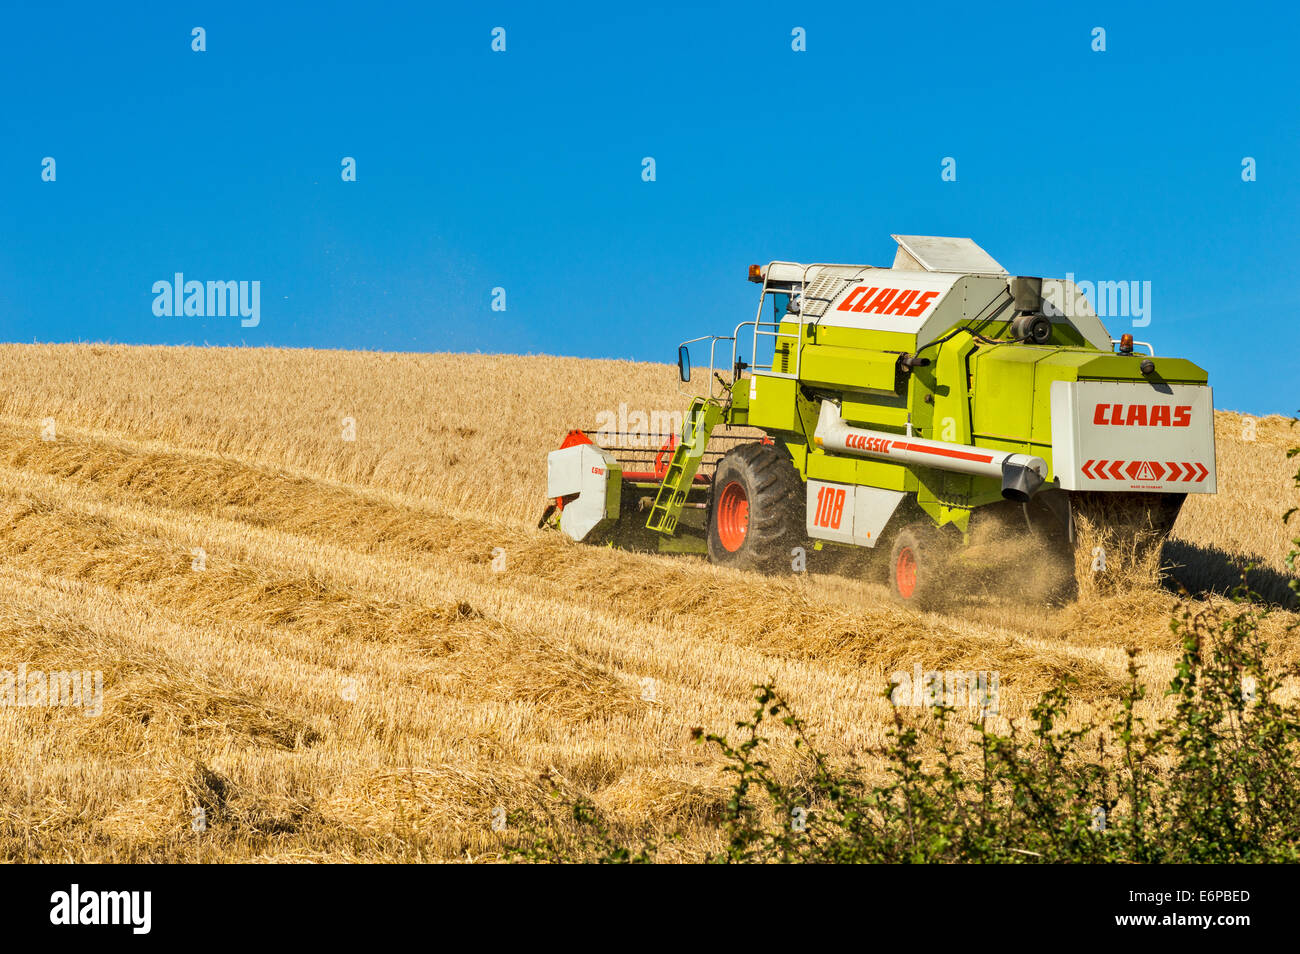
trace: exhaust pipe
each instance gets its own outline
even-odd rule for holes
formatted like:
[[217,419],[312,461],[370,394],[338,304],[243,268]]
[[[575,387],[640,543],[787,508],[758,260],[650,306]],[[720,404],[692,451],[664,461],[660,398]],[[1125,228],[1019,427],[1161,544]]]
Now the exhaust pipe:
[[829,400],[823,400],[813,442],[827,451],[934,468],[958,473],[1002,479],[1002,497],[1019,502],[1028,501],[1045,483],[1047,472],[1046,462],[1040,457],[973,446],[899,435],[848,426],[841,418],[839,408]]

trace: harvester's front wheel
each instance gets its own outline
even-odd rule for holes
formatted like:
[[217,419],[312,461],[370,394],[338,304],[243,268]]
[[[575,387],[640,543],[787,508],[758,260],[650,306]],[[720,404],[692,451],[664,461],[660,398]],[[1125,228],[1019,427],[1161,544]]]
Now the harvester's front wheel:
[[735,447],[719,461],[714,476],[707,518],[709,559],[712,563],[744,569],[778,572],[792,568],[792,549],[803,540],[804,485],[790,458],[774,445],[755,443]]
[[902,602],[919,609],[930,609],[940,605],[945,589],[945,578],[950,554],[943,533],[927,522],[917,522],[904,527],[898,532],[893,544],[890,561],[890,588],[895,597]]

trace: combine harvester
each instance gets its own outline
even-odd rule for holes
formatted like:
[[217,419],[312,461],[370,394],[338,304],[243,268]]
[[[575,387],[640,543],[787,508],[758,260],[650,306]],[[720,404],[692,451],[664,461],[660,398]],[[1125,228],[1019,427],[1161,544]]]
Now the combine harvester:
[[[888,553],[890,588],[904,602],[924,607],[937,601],[954,556],[971,537],[972,519],[999,514],[1067,553],[1074,542],[1077,508],[1105,502],[1139,509],[1151,530],[1168,532],[1187,494],[1216,492],[1212,396],[1205,371],[1185,359],[1156,356],[1150,344],[1112,337],[1072,281],[1012,276],[970,239],[897,235],[893,267],[776,262],[749,268],[749,280],[762,285],[758,314],[726,336],[703,336],[678,346],[681,382],[691,381],[689,344],[709,343],[708,395],[694,396],[680,433],[655,451],[619,446],[627,436],[572,431],[548,458],[548,507],[542,521],[578,540],[705,554],[716,564],[788,573],[802,548],[859,547]],[[737,355],[737,343],[749,343],[752,366]],[[724,370],[714,366],[730,344],[730,363]]]

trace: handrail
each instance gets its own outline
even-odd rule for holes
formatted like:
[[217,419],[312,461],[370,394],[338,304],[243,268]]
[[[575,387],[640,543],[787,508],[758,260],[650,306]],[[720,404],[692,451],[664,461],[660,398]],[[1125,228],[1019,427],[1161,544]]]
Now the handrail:
[[[765,274],[755,321],[739,323],[733,334],[733,339],[738,340],[740,328],[751,323],[754,327],[751,368],[753,375],[800,379],[802,353],[806,340],[804,328],[808,324],[801,309],[797,317],[798,333],[780,332],[781,321],[763,321],[762,311],[773,266],[794,266],[802,269],[798,294],[802,303],[808,284],[808,274],[813,269],[830,268],[868,269],[872,266],[843,263],[813,263],[804,265],[796,262],[774,261],[769,263]],[[792,373],[760,368],[757,363],[758,339],[760,335],[776,338],[792,338],[797,340],[795,369]],[[762,330],[764,325],[774,326],[775,330]],[[733,368],[736,362],[733,342]]]
[[[813,263],[804,265],[796,262],[771,261],[765,272],[755,319],[738,323],[730,336],[702,336],[680,343],[684,345],[703,340],[711,340],[710,367],[710,387],[709,396],[713,399],[715,347],[718,341],[730,340],[732,344],[731,367],[735,369],[737,362],[737,350],[741,329],[753,325],[750,368],[752,375],[799,379],[801,372],[802,353],[806,340],[804,328],[808,323],[801,310],[797,316],[798,332],[784,332],[780,330],[783,320],[767,321],[763,320],[763,309],[773,266],[794,266],[802,269],[798,293],[802,302],[808,283],[808,275],[811,270],[822,268],[872,269],[872,266],[844,263]],[[797,340],[795,368],[793,372],[781,372],[758,366],[758,340],[759,336],[793,339]],[[679,393],[689,394],[679,388]],[[735,379],[740,377],[732,371]]]
[[[714,372],[715,354],[718,341],[732,340],[733,344],[732,348],[733,358],[732,365],[734,369],[734,354],[735,348],[734,337],[711,335],[703,335],[679,343],[679,348],[699,341],[710,340],[709,388],[707,398],[710,402],[721,397],[721,391],[715,396],[714,389],[717,383]],[[698,396],[686,390],[680,385],[686,382],[680,382],[678,392],[684,396],[689,397]]]

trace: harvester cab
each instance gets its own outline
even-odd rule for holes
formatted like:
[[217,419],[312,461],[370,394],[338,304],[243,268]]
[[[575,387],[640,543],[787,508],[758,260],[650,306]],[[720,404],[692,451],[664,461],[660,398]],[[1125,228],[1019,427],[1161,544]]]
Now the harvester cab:
[[[789,571],[806,549],[853,547],[888,553],[889,582],[899,599],[917,604],[934,602],[954,552],[969,540],[973,517],[1012,514],[1021,525],[1065,550],[1074,542],[1075,513],[1100,501],[1141,511],[1156,534],[1168,532],[1187,494],[1216,492],[1212,394],[1204,371],[1186,359],[1157,356],[1150,344],[1111,336],[1084,295],[1068,280],[1012,275],[969,238],[894,235],[898,247],[891,267],[780,262],[751,266],[748,279],[761,286],[757,314],[726,335],[707,335],[679,345],[679,377],[697,390],[678,427],[665,434],[573,431],[548,459],[548,523],[574,538],[708,555],[711,562],[772,572]],[[702,356],[692,371],[691,346]]]

